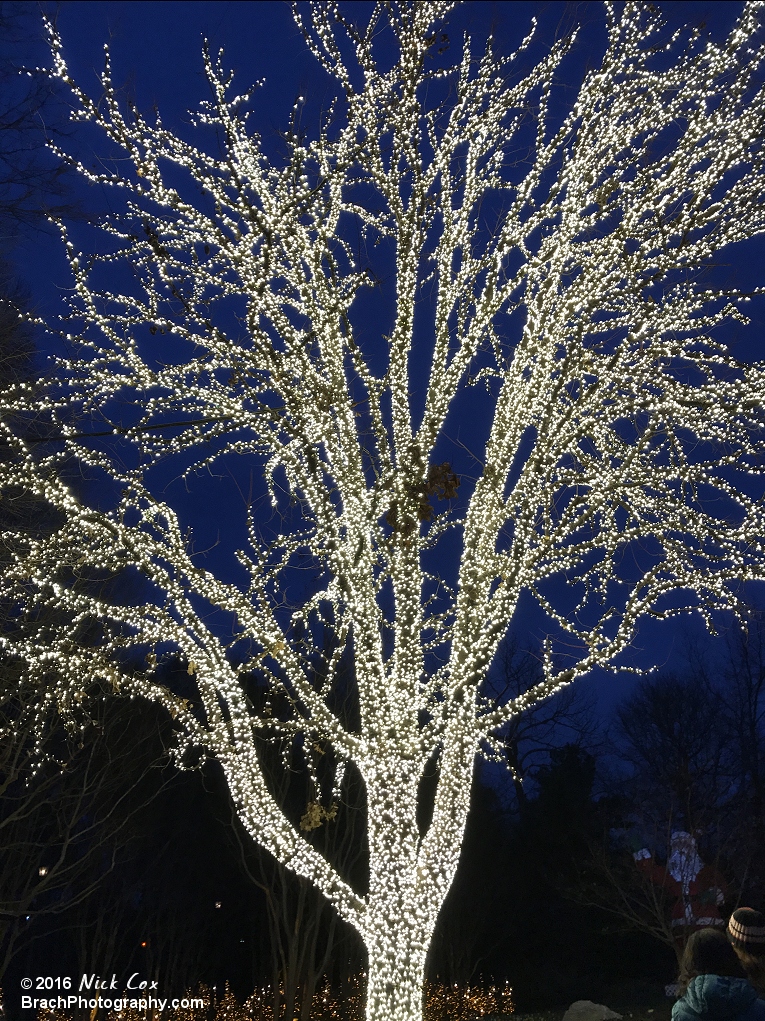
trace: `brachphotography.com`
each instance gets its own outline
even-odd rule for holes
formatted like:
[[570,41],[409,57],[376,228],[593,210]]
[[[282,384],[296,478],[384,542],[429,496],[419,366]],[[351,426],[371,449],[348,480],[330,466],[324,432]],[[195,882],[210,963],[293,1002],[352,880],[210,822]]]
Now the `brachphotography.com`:
[[22,995],[21,1000],[22,1009],[51,1010],[113,1010],[117,1012],[129,1009],[145,1011],[150,1010],[163,1011],[169,1007],[173,1009],[182,1008],[201,1008],[205,1006],[205,1001],[202,997],[182,998],[145,997],[141,998],[117,997],[104,997],[100,995],[89,997],[75,994],[65,995],[58,994],[54,996],[38,998],[30,995]]

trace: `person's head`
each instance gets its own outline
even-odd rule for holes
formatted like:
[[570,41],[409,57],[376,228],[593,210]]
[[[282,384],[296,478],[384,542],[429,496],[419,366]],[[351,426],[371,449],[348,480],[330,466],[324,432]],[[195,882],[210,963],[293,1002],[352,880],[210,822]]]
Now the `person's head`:
[[744,977],[744,972],[737,956],[725,933],[721,929],[705,928],[695,932],[690,936],[682,958],[680,976],[680,995],[685,992],[691,980],[700,975],[708,974],[733,977]]
[[747,907],[742,907],[735,910],[730,917],[727,929],[728,938],[736,951],[748,956],[765,958],[765,915],[758,911]]

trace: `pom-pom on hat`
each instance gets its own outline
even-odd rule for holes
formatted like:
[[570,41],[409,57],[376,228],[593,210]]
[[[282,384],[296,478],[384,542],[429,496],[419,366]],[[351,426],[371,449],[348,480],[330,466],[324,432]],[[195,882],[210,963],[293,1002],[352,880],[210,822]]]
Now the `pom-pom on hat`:
[[742,907],[735,910],[729,920],[727,930],[728,935],[733,945],[742,951],[757,955],[765,955],[765,916],[762,912],[746,907]]

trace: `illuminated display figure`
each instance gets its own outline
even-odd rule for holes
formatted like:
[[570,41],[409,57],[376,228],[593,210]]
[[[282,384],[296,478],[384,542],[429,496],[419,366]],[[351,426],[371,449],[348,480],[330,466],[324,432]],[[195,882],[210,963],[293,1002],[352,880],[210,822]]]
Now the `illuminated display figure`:
[[[737,610],[742,580],[763,578],[765,520],[752,478],[762,465],[764,366],[740,362],[714,337],[718,323],[744,321],[745,295],[700,272],[723,247],[751,238],[765,227],[762,168],[765,125],[757,3],[747,6],[727,39],[719,44],[687,32],[670,41],[649,5],[607,5],[605,50],[575,88],[555,92],[554,78],[574,41],[561,39],[545,52],[532,32],[512,58],[443,32],[450,2],[377,4],[365,28],[346,23],[343,5],[316,3],[294,11],[305,41],[334,83],[338,98],[322,129],[303,134],[297,109],[279,157],[269,158],[246,122],[249,94],[237,94],[220,57],[204,55],[212,97],[180,134],[122,104],[106,66],[103,97],[91,98],[70,76],[61,41],[52,30],[53,75],[71,91],[75,118],[109,141],[101,163],[83,155],[79,171],[112,196],[96,254],[83,254],[85,228],[61,229],[73,279],[65,356],[42,394],[20,384],[3,395],[1,480],[7,492],[23,489],[51,505],[46,533],[7,535],[2,594],[18,611],[18,631],[3,633],[3,644],[64,713],[78,719],[94,681],[167,707],[183,748],[198,747],[219,760],[241,820],[256,841],[324,894],[367,946],[369,1021],[420,1019],[425,961],[436,920],[457,868],[477,754],[498,755],[505,722],[596,668],[620,665],[642,620],[697,610],[712,627],[715,613]],[[262,465],[276,511],[264,527],[244,507],[236,565],[227,575],[189,536],[188,505],[210,474],[237,458]],[[480,690],[525,591],[550,620],[543,678],[523,695],[497,707]],[[321,855],[311,834],[342,822],[333,810],[349,762],[363,781],[367,804],[368,885],[358,890]],[[293,818],[273,795],[261,751],[267,739],[292,744],[316,775],[315,797]],[[448,454],[459,416],[477,426],[488,421],[479,456],[458,478]],[[364,319],[357,310],[380,251],[391,315]],[[74,580],[88,572],[146,586],[140,600]],[[188,700],[163,681],[162,661],[183,661],[197,694]],[[67,484],[77,467],[110,484],[98,498]],[[437,769],[432,805],[418,817],[420,779]],[[340,714],[338,690],[351,676],[356,719]],[[100,639],[82,643],[83,627],[95,619]],[[38,419],[30,436],[28,406],[33,395]]]
[[634,856],[638,868],[667,893],[672,902],[670,923],[676,940],[684,945],[693,930],[708,927],[721,927],[725,924],[719,910],[724,901],[727,888],[725,881],[716,869],[704,863],[699,855],[695,838],[689,833],[682,831],[674,831],[671,836],[670,853],[665,866],[658,865],[647,848],[638,851]]

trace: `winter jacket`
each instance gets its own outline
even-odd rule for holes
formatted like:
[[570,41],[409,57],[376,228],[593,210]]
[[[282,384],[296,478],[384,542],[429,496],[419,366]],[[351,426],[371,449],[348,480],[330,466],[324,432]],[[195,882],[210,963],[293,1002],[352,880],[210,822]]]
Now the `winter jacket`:
[[712,975],[701,975],[692,979],[685,994],[677,1000],[672,1009],[672,1021],[755,1021],[765,1021],[765,1001],[757,998],[757,993],[751,984],[744,978],[727,977]]

